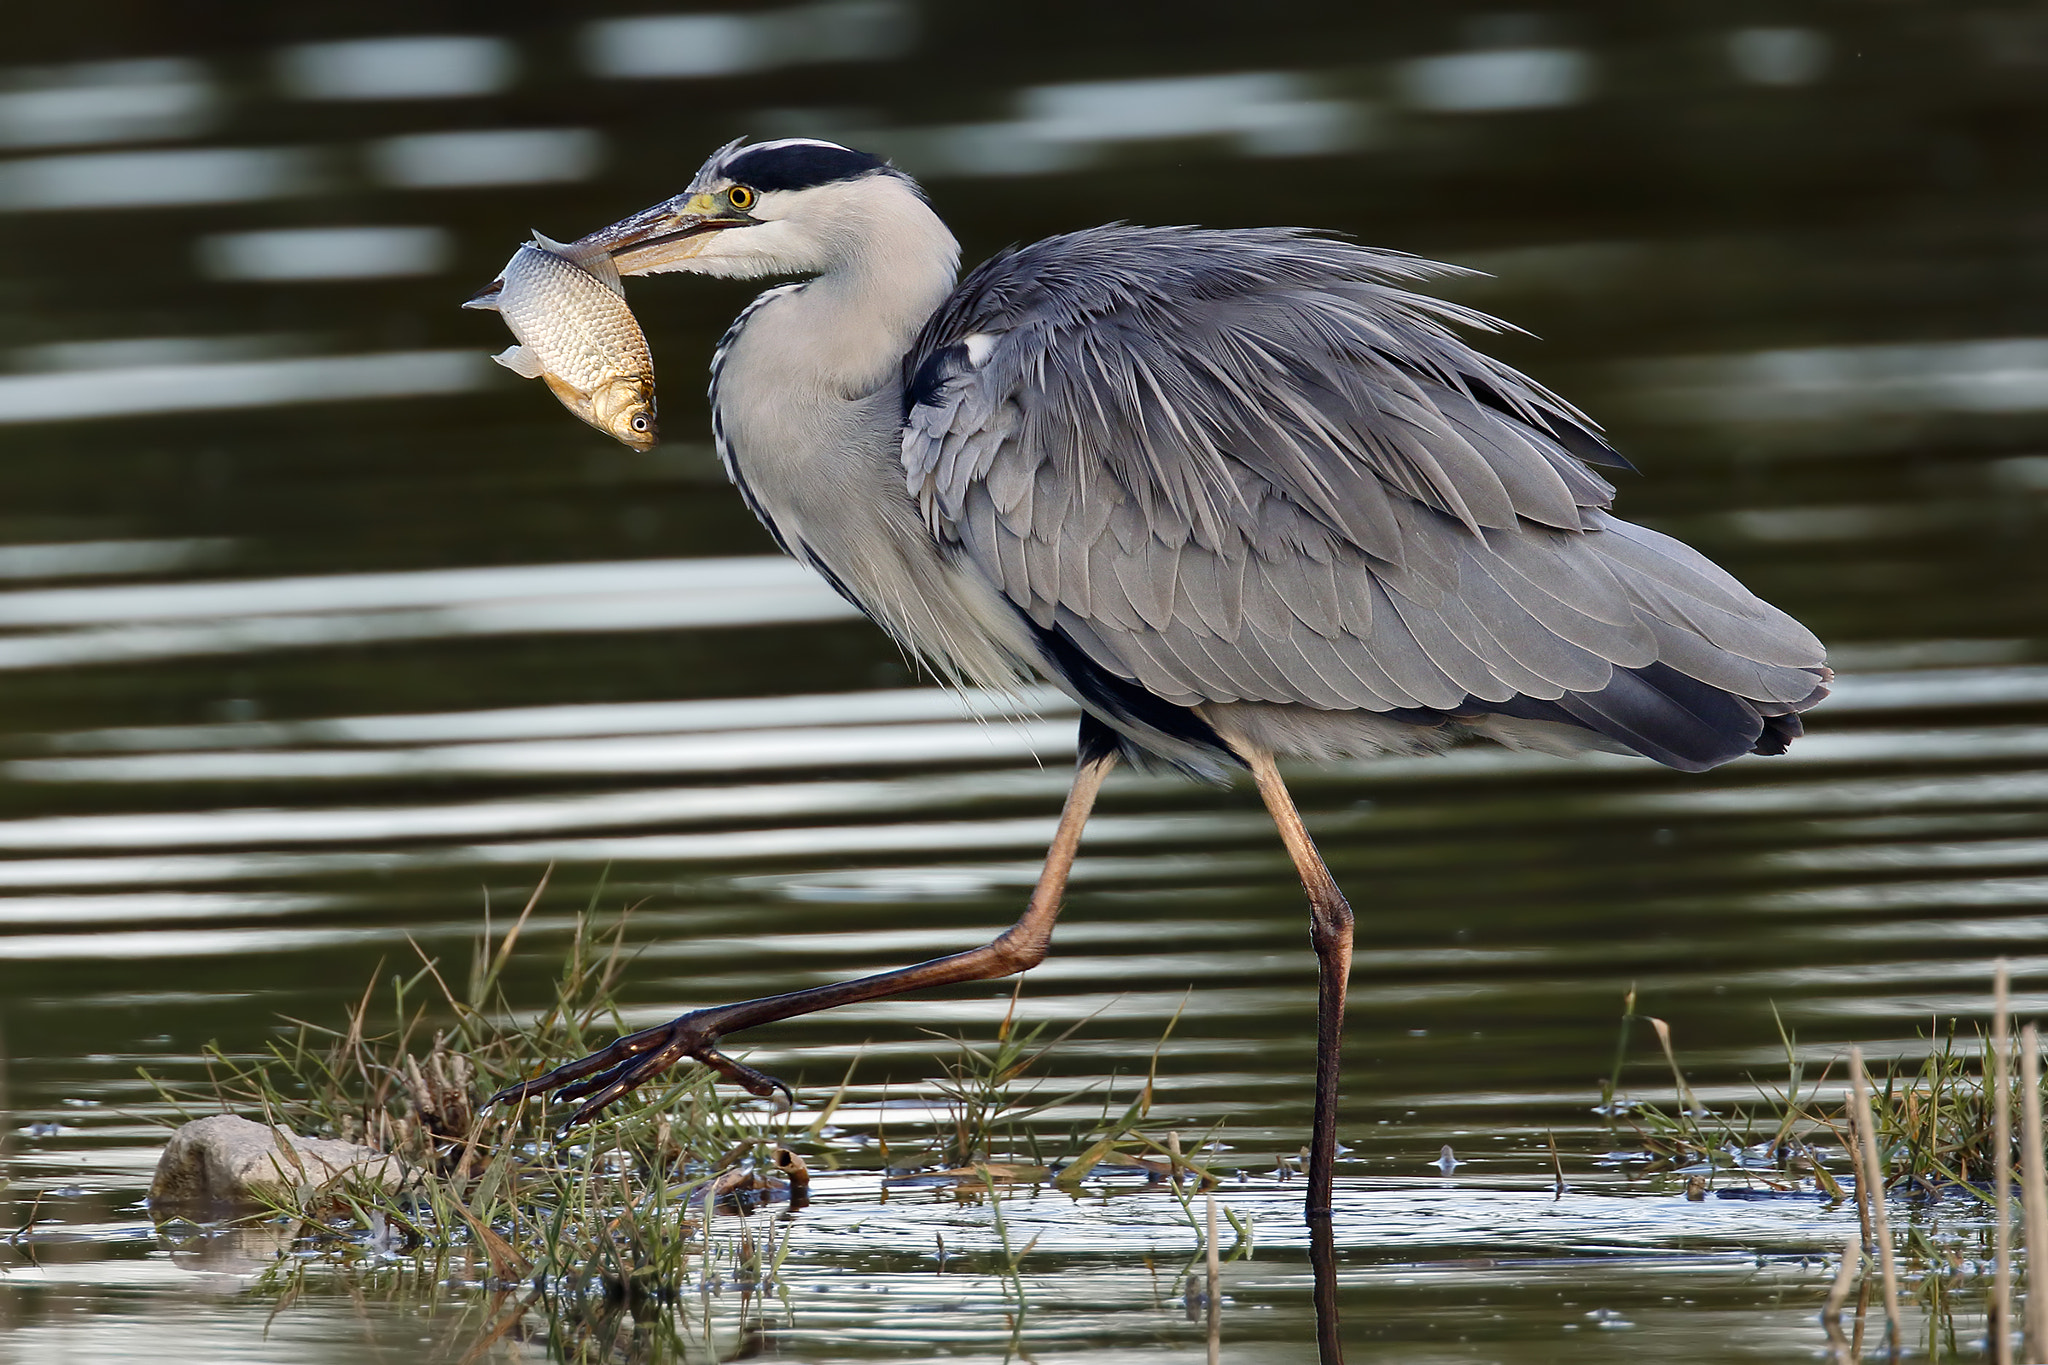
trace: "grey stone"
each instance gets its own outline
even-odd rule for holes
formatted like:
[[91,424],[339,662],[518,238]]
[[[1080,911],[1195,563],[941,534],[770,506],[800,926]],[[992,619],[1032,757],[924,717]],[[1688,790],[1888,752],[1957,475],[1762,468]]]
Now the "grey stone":
[[161,1156],[149,1195],[152,1205],[245,1205],[289,1198],[303,1186],[339,1188],[352,1182],[373,1181],[393,1190],[402,1183],[405,1171],[397,1159],[354,1143],[297,1136],[238,1116],[220,1115],[187,1123],[174,1132]]

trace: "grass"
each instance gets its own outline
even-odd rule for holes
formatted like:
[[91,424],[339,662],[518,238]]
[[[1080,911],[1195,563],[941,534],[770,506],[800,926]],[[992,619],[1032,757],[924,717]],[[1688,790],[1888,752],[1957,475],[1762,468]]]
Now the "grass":
[[[546,887],[545,881],[503,936],[484,935],[459,974],[420,954],[417,966],[372,983],[336,1027],[298,1021],[255,1060],[211,1051],[208,1083],[175,1096],[185,1108],[236,1111],[297,1132],[355,1140],[399,1157],[410,1174],[400,1190],[362,1183],[295,1190],[260,1215],[281,1254],[266,1279],[282,1309],[317,1276],[346,1272],[352,1284],[434,1301],[452,1288],[463,1293],[476,1355],[543,1319],[552,1352],[564,1360],[729,1358],[788,1317],[788,1222],[732,1214],[805,1199],[807,1162],[830,1168],[854,1160],[828,1126],[851,1092],[855,1067],[806,1126],[689,1066],[568,1136],[550,1132],[541,1105],[489,1110],[481,1102],[506,1083],[590,1051],[623,1028],[615,993],[629,959],[626,916],[607,920],[592,903],[576,918],[547,1002],[537,1013],[514,1011],[503,990],[504,972]],[[1850,1359],[1876,1319],[1902,1344],[1905,1306],[1917,1305],[1931,1354],[1954,1346],[1959,1318],[1981,1310],[2017,1327],[1996,1269],[2025,1263],[2015,1240],[1986,1255],[1986,1214],[2012,1208],[1999,1193],[2017,1166],[2021,1190],[2041,1202],[2048,1180],[2014,1130],[2038,1121],[2044,1093],[2027,1040],[2015,1054],[2002,1007],[1986,1040],[1952,1023],[1930,1030],[1923,1056],[1866,1073],[1859,1052],[1816,1065],[1781,1024],[1786,1069],[1749,1104],[1710,1110],[1691,1089],[1670,1026],[1638,1009],[1631,991],[1600,1111],[1645,1178],[1695,1199],[1732,1184],[1862,1203],[1829,1310],[1839,1358]],[[1194,1303],[1203,1284],[1213,1308],[1221,1226],[1237,1234],[1227,1260],[1253,1254],[1252,1226],[1214,1201],[1215,1175],[1190,1157],[1212,1136],[1157,1132],[1152,1115],[1159,1056],[1180,1015],[1165,1028],[1134,1096],[1102,1099],[1101,1119],[1048,1153],[1042,1117],[1086,1094],[1048,1076],[1047,1059],[1082,1028],[1021,1023],[1015,994],[991,1041],[963,1036],[933,1082],[943,1119],[896,1129],[860,1157],[900,1175],[904,1160],[988,1207],[999,1252],[939,1254],[937,1272],[980,1274],[1003,1296],[1011,1347],[1021,1350],[1030,1303],[1024,1266],[1038,1239],[1017,1242],[1010,1206],[1015,1186],[1044,1183],[1075,1191],[1106,1168],[1143,1172],[1171,1193],[1198,1248],[1173,1279]],[[1619,1078],[1647,1030],[1671,1076],[1669,1097],[1629,1097]],[[2033,1340],[2048,1348],[2048,1289],[2024,1296]],[[1944,1216],[1889,1219],[1880,1191]]]
[[[259,1214],[281,1254],[266,1278],[282,1309],[319,1275],[339,1272],[433,1299],[450,1285],[489,1297],[476,1350],[488,1349],[537,1308],[545,1314],[553,1350],[565,1360],[695,1358],[737,1297],[739,1322],[713,1354],[730,1354],[780,1300],[787,1241],[774,1224],[729,1215],[806,1197],[809,1162],[837,1167],[848,1155],[823,1139],[850,1089],[854,1070],[804,1129],[771,1105],[715,1086],[710,1072],[688,1065],[568,1135],[553,1133],[539,1103],[491,1110],[483,1102],[505,1084],[593,1050],[623,1028],[615,993],[630,956],[625,915],[608,922],[593,900],[577,917],[548,1002],[538,1013],[513,1010],[502,977],[546,888],[545,880],[504,935],[479,940],[458,986],[423,952],[411,970],[372,981],[337,1027],[296,1020],[260,1057],[237,1059],[210,1047],[207,1083],[183,1088],[156,1083],[179,1112],[236,1111],[297,1133],[351,1140],[400,1158],[409,1175],[396,1191],[365,1181],[298,1187]],[[1167,1160],[1137,1163],[1171,1184],[1182,1203],[1214,1177],[1148,1128],[1154,1075],[1122,1111],[1073,1143],[1079,1155],[1063,1164],[1044,1152],[1029,1120],[1086,1094],[1036,1077],[1048,1057],[1080,1028],[1018,1023],[1016,994],[991,1043],[963,1038],[934,1086],[948,1115],[943,1123],[880,1143],[873,1156],[887,1163],[913,1151],[938,1168],[925,1174],[989,1203],[1002,1253],[952,1258],[1007,1284],[1014,1333],[1022,1334],[1026,1305],[1022,1263],[1034,1246],[1012,1246],[999,1186],[1060,1180],[1070,1186],[1122,1152],[1157,1153]],[[1241,1237],[1232,1258],[1250,1254],[1249,1229],[1229,1214]],[[1032,1159],[1013,1159],[1020,1132]]]
[[[1787,1063],[1783,1081],[1758,1082],[1759,1100],[1717,1111],[1697,1099],[1678,1061],[1670,1029],[1663,1020],[1634,1014],[1624,1022],[1650,1024],[1672,1078],[1673,1101],[1629,1098],[1610,1088],[1613,1099],[1603,1106],[1611,1132],[1631,1136],[1649,1174],[1702,1178],[1710,1189],[1728,1181],[1787,1190],[1813,1188],[1835,1199],[1851,1197],[1855,1164],[1850,1148],[1854,1070],[1847,1055],[1813,1073],[1790,1031],[1780,1027]],[[1959,1195],[1989,1204],[1999,1142],[1987,1069],[1990,1047],[1983,1037],[1962,1037],[1951,1020],[1917,1060],[1886,1063],[1881,1075],[1870,1074],[1874,1142],[1882,1154],[1888,1192],[1928,1198]]]
[[[1601,1111],[1614,1135],[1632,1137],[1644,1176],[1683,1183],[1690,1198],[1731,1183],[1789,1193],[1808,1191],[1858,1208],[1858,1231],[1849,1241],[1824,1316],[1836,1357],[1847,1361],[1861,1355],[1873,1289],[1894,1351],[1906,1344],[1901,1285],[1920,1307],[1928,1354],[1957,1353],[1957,1313],[1982,1311],[1997,1360],[2009,1363],[2013,1332],[2024,1325],[2023,1359],[2048,1360],[2048,1286],[2027,1282],[2023,1316],[2015,1318],[2012,1284],[2037,1251],[2048,1256],[2048,1182],[2042,1147],[2042,1116],[2048,1092],[2039,1071],[2039,1040],[2030,1024],[2012,1046],[2007,968],[1997,964],[1990,1032],[1963,1036],[1958,1021],[1936,1022],[1917,1061],[1892,1061],[1874,1075],[1857,1047],[1811,1076],[1791,1031],[1779,1024],[1786,1060],[1784,1081],[1759,1084],[1760,1101],[1720,1112],[1702,1105],[1688,1084],[1666,1021],[1637,1013],[1633,988],[1625,999],[1613,1074],[1603,1089]],[[1671,1074],[1673,1099],[1669,1105],[1625,1097],[1619,1086],[1634,1024],[1649,1025]],[[2025,1249],[2012,1239],[2015,1189],[2025,1202]],[[1893,1224],[1889,1203],[1906,1199],[1928,1214]],[[1853,1337],[1843,1336],[1840,1319],[1850,1291],[1858,1290]]]

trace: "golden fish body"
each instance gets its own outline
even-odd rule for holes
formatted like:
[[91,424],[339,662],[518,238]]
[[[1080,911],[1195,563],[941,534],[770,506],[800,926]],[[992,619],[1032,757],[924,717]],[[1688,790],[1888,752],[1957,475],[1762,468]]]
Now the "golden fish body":
[[648,451],[657,440],[653,366],[646,338],[626,303],[616,270],[602,254],[581,262],[572,256],[573,249],[536,234],[535,241],[521,247],[506,265],[494,287],[464,306],[498,310],[519,342],[493,359],[525,377],[542,379],[566,407],[580,419],[634,449]]

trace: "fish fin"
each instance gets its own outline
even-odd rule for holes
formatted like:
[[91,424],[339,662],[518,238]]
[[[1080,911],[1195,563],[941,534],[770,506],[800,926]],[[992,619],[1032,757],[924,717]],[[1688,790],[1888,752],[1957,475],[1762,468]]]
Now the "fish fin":
[[526,345],[514,345],[491,358],[499,364],[526,378],[539,378],[543,376],[543,367],[536,353]]
[[586,422],[592,421],[586,396],[567,381],[556,375],[544,373],[540,376],[543,382],[565,406]]
[[504,285],[503,277],[501,276],[460,305],[463,309],[473,309],[495,311],[500,311],[499,299]]
[[531,236],[534,245],[576,265],[597,280],[617,296],[624,297],[624,291],[621,276],[609,253],[601,249],[580,248],[574,244],[557,242],[536,231]]

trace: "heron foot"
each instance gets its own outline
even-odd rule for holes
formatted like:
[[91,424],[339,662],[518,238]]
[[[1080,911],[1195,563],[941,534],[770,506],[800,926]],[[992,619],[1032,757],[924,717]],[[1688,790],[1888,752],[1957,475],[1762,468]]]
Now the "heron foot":
[[715,1048],[719,1038],[711,1017],[720,1011],[704,1009],[620,1038],[601,1050],[499,1091],[488,1104],[512,1103],[553,1092],[561,1099],[583,1101],[562,1126],[566,1128],[583,1124],[637,1087],[661,1075],[685,1057],[698,1062],[757,1097],[768,1098],[781,1093],[787,1103],[794,1104],[794,1094],[784,1082],[730,1058]]

